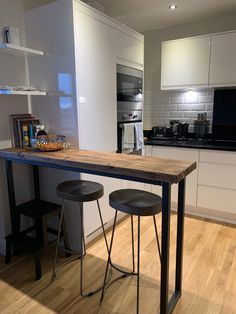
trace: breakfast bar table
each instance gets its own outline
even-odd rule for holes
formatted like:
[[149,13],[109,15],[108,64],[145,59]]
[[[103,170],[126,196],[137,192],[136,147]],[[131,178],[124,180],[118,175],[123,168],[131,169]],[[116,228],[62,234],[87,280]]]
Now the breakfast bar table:
[[[116,178],[162,186],[162,236],[161,251],[162,255],[161,266],[160,301],[160,314],[171,313],[181,295],[182,285],[183,240],[184,236],[185,187],[186,178],[196,167],[196,162],[166,159],[165,158],[147,157],[132,155],[100,152],[72,149],[56,152],[38,152],[28,149],[10,148],[0,150],[0,157],[5,158],[9,198],[12,232],[13,236],[19,234],[19,222],[17,216],[17,208],[15,200],[14,181],[12,163],[14,162],[32,165],[34,181],[35,198],[40,199],[40,191],[38,167],[45,167],[52,168]],[[169,261],[170,227],[171,195],[171,184],[178,184],[177,226],[176,252],[175,291],[169,299]]]

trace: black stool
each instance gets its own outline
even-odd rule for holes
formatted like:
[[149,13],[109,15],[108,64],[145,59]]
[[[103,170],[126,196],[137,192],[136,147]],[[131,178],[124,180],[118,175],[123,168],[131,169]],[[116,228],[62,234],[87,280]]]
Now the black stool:
[[[108,257],[102,292],[101,299],[101,303],[103,299],[106,287],[107,275],[109,266],[114,267],[125,275],[118,278],[124,277],[127,275],[137,275],[137,313],[139,313],[139,288],[140,266],[140,216],[153,216],[153,219],[158,251],[161,262],[161,254],[156,223],[155,215],[161,212],[162,206],[162,198],[159,196],[152,193],[140,190],[132,189],[123,189],[112,192],[109,196],[109,202],[110,206],[116,209],[109,251],[108,252]],[[121,269],[120,269],[111,262],[111,254],[116,223],[117,215],[118,210],[131,215],[132,233],[132,244],[133,264],[133,268],[132,272],[127,272]],[[138,216],[138,229],[137,264],[137,272],[135,272],[134,263],[134,249],[133,222],[133,215]],[[107,289],[111,283],[118,279],[117,278],[107,286]]]
[[[34,223],[33,226],[27,228],[23,230],[19,233],[15,235],[10,235],[6,237],[6,249],[5,262],[10,263],[12,255],[12,247],[16,247],[25,251],[30,254],[34,254],[35,264],[35,272],[36,280],[40,279],[42,274],[41,271],[41,263],[40,259],[41,249],[46,246],[48,246],[48,233],[55,235],[58,235],[58,230],[48,226],[48,221],[55,217],[59,217],[59,221],[62,208],[60,205],[49,202],[43,200],[39,200],[35,199],[21,205],[17,206],[17,213],[19,217],[19,225],[22,216],[31,217]],[[61,222],[60,234],[60,238],[64,238],[64,244],[67,249],[69,248],[66,226],[63,218]],[[35,236],[30,235],[33,232],[35,232]]]
[[[73,201],[81,203],[93,201],[97,201],[97,204],[103,232],[105,242],[108,252],[108,244],[105,232],[99,201],[98,200],[103,196],[104,192],[103,186],[99,183],[94,182],[90,181],[80,180],[74,180],[70,181],[66,181],[62,183],[57,186],[57,196],[63,199],[63,202],[59,226],[57,243],[54,263],[52,277],[52,281],[56,276],[56,267],[58,251],[59,244],[60,238],[60,233],[61,223],[63,218],[64,206],[64,201],[67,200]],[[80,268],[80,292],[81,296],[85,297],[86,296],[90,296],[96,292],[102,289],[102,286],[95,291],[90,292],[85,294],[83,291],[83,258],[86,252],[85,245],[84,233],[83,218],[83,207],[79,206],[80,210],[81,220],[81,251],[79,259],[81,259]],[[70,253],[77,253],[71,251],[65,250]]]

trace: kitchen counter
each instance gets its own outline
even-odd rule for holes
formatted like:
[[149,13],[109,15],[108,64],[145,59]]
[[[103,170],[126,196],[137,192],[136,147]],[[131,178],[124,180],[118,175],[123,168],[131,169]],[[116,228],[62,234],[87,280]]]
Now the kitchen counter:
[[232,151],[236,151],[236,142],[231,145],[228,143],[230,142],[222,141],[204,140],[198,140],[190,138],[190,139],[185,140],[171,139],[167,140],[157,139],[149,139],[145,140],[145,145],[163,146],[168,147],[178,147],[189,148],[204,149],[215,150]]
[[[153,184],[162,186],[162,235],[161,248],[162,256],[161,271],[160,294],[160,314],[171,314],[181,295],[182,279],[183,242],[184,232],[185,192],[185,179],[196,167],[196,162],[177,160],[155,157],[147,157],[123,154],[97,152],[73,149],[57,152],[36,152],[28,149],[23,149],[9,148],[0,150],[0,157],[5,158],[11,219],[12,227],[12,235],[9,235],[16,246],[20,246],[20,235],[25,231],[21,231],[18,222],[18,207],[15,202],[14,177],[12,163],[15,162],[26,164],[33,166],[35,196],[36,194],[36,201],[40,201],[40,184],[38,167],[47,167],[82,173],[89,173],[97,175],[117,178]],[[171,186],[174,182],[178,184],[178,198],[176,254],[175,258],[176,262],[175,289],[169,300],[169,262],[170,236]]]

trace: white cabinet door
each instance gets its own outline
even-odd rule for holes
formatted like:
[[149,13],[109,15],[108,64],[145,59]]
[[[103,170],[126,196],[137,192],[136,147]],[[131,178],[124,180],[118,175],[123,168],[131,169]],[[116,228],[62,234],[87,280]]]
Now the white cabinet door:
[[200,150],[199,167],[198,191],[197,200],[197,207],[207,208],[223,212],[236,213],[236,183],[235,179],[236,175],[236,153],[234,152],[216,151]]
[[142,35],[135,32],[119,25],[117,25],[117,29],[115,34],[114,32],[115,38],[115,42],[117,62],[131,67],[138,68],[142,69],[144,60],[144,40]]
[[210,36],[204,36],[206,37],[189,38],[178,40],[171,41],[162,43],[162,52],[161,75],[161,89],[176,89],[185,87],[189,87],[193,86],[200,87],[208,86],[209,69],[210,53]]
[[107,25],[104,19],[99,20],[97,16],[89,15],[90,11],[85,13],[80,11],[80,6],[75,6],[75,48],[77,97],[78,111],[79,147],[82,149],[88,149],[104,151],[116,151],[117,126],[116,109],[116,63],[115,36],[116,32],[111,26]]
[[[180,148],[165,147],[153,146],[152,152],[152,156],[160,157],[164,158],[175,159],[183,160],[198,161],[199,152],[200,151],[196,149]],[[196,206],[197,184],[197,172],[196,170],[191,173],[191,174],[187,176],[186,183],[186,204],[189,205]],[[172,186],[172,201],[177,202],[178,190],[178,185],[174,184]],[[153,191],[155,191],[160,194],[161,188],[159,187],[153,187]]]
[[233,33],[228,33],[216,35],[212,36],[211,50],[210,71],[210,75],[209,82],[210,86],[236,86],[236,32],[231,32]]
[[[201,208],[212,209],[212,210],[221,212],[230,213],[236,214],[236,191],[230,189],[218,188],[210,186],[201,186],[201,185],[198,187],[197,206]],[[231,219],[235,221],[235,217]]]

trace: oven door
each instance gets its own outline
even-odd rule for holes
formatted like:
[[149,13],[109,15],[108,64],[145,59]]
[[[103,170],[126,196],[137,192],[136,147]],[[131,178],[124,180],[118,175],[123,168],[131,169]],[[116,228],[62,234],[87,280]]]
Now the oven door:
[[[124,123],[118,122],[117,125],[117,153],[122,153],[138,155],[142,155],[142,149],[136,150],[135,148],[131,149],[123,149],[123,137],[124,127]],[[134,122],[133,122],[129,122],[127,123],[134,124]],[[140,119],[139,121],[135,121],[137,122],[141,122]]]
[[142,102],[143,100],[142,88],[143,82],[143,72],[139,70],[134,69],[118,65],[117,66],[117,101],[120,102]]

